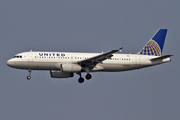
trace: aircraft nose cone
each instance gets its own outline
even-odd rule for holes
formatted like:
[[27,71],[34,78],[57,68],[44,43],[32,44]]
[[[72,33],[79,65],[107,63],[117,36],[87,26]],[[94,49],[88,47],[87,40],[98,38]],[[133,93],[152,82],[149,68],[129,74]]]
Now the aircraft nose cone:
[[9,60],[8,59],[7,64],[8,66],[12,67],[13,65],[13,61]]

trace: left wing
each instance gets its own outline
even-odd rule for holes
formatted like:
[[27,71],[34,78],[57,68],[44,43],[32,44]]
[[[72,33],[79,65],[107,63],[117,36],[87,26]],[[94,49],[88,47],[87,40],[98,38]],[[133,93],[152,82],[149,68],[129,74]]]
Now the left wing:
[[103,63],[101,62],[107,59],[109,59],[114,55],[112,54],[118,51],[122,50],[122,48],[119,49],[110,51],[111,52],[107,52],[93,57],[80,61],[77,62],[77,64],[78,64],[84,68],[94,69],[93,68],[97,65],[95,64],[101,63]]

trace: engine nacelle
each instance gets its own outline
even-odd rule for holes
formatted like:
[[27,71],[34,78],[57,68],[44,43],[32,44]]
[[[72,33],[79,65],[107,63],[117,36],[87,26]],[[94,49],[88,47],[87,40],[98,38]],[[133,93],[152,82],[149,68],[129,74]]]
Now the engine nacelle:
[[80,72],[82,68],[80,65],[76,64],[68,63],[64,63],[66,64],[61,64],[61,68],[62,72]]
[[63,72],[55,70],[50,70],[50,74],[52,78],[64,78],[73,77],[74,75],[74,73],[67,72],[69,73],[66,72]]

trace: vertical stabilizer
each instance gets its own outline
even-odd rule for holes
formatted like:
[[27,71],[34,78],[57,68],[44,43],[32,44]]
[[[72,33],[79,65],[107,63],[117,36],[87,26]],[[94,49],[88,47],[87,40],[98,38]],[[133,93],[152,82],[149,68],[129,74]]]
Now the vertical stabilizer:
[[138,54],[145,55],[160,56],[161,56],[163,49],[165,39],[167,31],[167,29],[159,29],[155,34],[148,42],[140,51],[139,53],[138,51]]

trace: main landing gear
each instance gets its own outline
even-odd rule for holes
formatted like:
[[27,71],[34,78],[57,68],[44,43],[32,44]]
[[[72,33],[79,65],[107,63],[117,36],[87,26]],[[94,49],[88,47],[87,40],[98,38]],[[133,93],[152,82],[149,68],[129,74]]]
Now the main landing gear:
[[87,81],[88,80],[92,78],[92,75],[88,73],[85,77],[86,77]]
[[31,71],[32,70],[28,69],[28,74],[30,75],[27,76],[27,80],[30,80],[31,78],[30,74],[31,76]]
[[[84,81],[84,79],[81,75],[81,73],[77,73],[80,77],[78,80],[79,83],[83,83]],[[88,73],[87,74],[85,77],[88,81],[89,80],[92,78],[92,75]]]
[[84,78],[80,77],[78,80],[79,83],[83,83],[84,82]]

